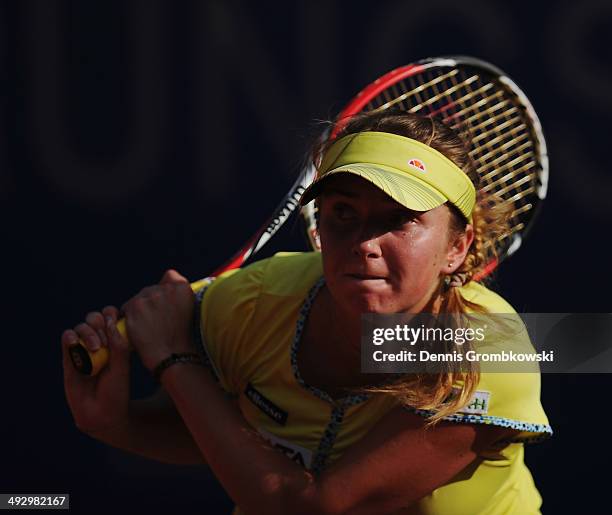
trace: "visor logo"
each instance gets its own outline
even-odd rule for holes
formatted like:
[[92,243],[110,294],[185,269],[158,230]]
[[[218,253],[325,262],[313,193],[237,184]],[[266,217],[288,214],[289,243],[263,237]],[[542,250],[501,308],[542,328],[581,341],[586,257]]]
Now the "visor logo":
[[420,160],[416,158],[413,158],[408,161],[408,165],[423,172],[426,172],[426,168],[424,163]]

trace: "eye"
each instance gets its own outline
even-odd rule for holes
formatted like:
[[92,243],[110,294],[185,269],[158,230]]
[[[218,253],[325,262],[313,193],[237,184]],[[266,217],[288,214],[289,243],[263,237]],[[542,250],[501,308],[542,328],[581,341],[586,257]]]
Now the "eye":
[[416,223],[417,214],[411,211],[405,210],[398,210],[391,213],[388,218],[388,222],[390,227],[395,228],[400,228],[409,223]]
[[340,202],[333,204],[333,211],[335,218],[341,221],[350,221],[355,219],[357,215],[356,210],[351,206],[345,203]]

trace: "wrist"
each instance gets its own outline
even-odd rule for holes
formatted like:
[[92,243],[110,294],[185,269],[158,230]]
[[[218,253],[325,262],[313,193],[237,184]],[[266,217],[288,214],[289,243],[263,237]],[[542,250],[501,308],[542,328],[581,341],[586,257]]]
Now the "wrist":
[[151,370],[154,378],[157,382],[161,382],[162,375],[170,368],[175,368],[179,365],[183,366],[188,365],[204,366],[204,362],[199,354],[192,350],[185,352],[174,352],[158,362],[156,366]]
[[197,350],[194,344],[186,338],[176,338],[169,340],[165,345],[160,345],[154,349],[147,349],[146,356],[145,353],[141,354],[141,359],[143,364],[148,371],[153,375],[157,366],[164,360],[173,354],[180,354],[197,353]]

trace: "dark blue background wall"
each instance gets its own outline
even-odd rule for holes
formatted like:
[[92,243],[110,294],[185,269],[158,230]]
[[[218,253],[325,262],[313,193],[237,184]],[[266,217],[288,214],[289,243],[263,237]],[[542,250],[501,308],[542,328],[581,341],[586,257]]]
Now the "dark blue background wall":
[[[0,3],[0,200],[3,253],[2,431],[0,449],[0,492],[69,492],[76,513],[106,513],[120,502],[140,511],[191,513],[225,513],[231,505],[206,469],[165,466],[110,449],[77,432],[63,398],[59,341],[61,330],[78,322],[90,310],[111,303],[120,304],[172,265],[193,279],[204,276],[230,255],[259,226],[288,187],[315,132],[315,120],[331,118],[353,94],[384,71],[425,56],[466,53],[492,62],[508,72],[529,95],[541,119],[550,146],[551,168],[550,194],[539,222],[522,250],[502,267],[495,285],[519,310],[537,312],[610,312],[609,248],[612,183],[609,162],[612,68],[608,52],[612,42],[612,5],[603,0],[528,2],[429,0],[425,2],[361,1],[232,2],[228,1],[25,1]],[[597,512],[606,498],[607,480],[595,471],[610,458],[608,438],[610,376],[604,375],[544,376],[543,399],[557,435],[550,441],[528,449],[528,461],[544,497],[544,513]],[[302,239],[296,226],[286,231],[276,247],[298,249]],[[152,391],[147,376],[135,365],[134,388],[140,396]]]

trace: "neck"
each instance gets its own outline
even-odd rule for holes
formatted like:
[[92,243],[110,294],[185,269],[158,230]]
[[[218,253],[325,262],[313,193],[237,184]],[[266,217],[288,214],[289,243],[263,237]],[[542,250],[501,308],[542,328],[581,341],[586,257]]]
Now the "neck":
[[327,331],[328,340],[332,346],[331,348],[337,351],[338,358],[342,360],[353,370],[359,371],[361,364],[360,358],[361,352],[361,317],[345,311],[335,303],[327,287],[324,287],[322,291],[322,308],[327,314],[326,318],[328,322]]
[[[333,299],[328,289],[325,285],[320,292],[321,297],[320,312],[325,323],[324,327],[325,339],[329,343],[329,348],[337,357],[339,363],[343,363],[352,371],[359,374],[361,367],[361,316],[349,311],[344,310]],[[414,313],[422,312],[429,313],[439,313],[443,298],[438,287],[421,305],[410,311]]]

